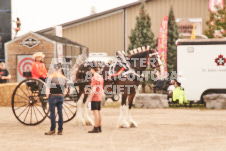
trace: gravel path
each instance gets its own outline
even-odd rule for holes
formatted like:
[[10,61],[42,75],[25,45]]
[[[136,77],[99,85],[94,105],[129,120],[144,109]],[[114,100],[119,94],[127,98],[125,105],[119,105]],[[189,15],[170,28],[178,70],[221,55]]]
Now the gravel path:
[[[49,128],[50,121],[47,119],[42,123],[36,126],[26,126],[17,121],[12,112],[11,107],[0,107],[0,151],[23,151],[30,150],[35,151],[44,150],[51,151],[51,150],[58,151],[65,151],[69,150],[73,151],[77,150],[82,151],[96,150],[101,151],[197,151],[226,151],[226,110],[210,110],[188,109],[133,109],[132,114],[134,119],[138,124],[138,128],[120,129],[115,128],[119,113],[119,108],[103,108],[102,112],[103,118],[103,132],[98,134],[88,134],[87,131],[93,128],[89,126],[75,126],[74,120],[64,124],[64,132],[62,136],[55,135],[53,136],[45,136],[44,134]],[[93,119],[92,112],[89,113]]]

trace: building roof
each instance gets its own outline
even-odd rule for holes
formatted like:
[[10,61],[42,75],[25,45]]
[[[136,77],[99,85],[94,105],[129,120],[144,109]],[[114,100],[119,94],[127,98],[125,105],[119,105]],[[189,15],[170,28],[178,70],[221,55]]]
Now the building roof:
[[75,42],[63,37],[59,37],[54,35],[46,34],[38,32],[36,32],[36,33],[49,39],[60,43],[72,45],[76,45],[82,47],[86,47],[82,45],[76,42]]
[[14,42],[15,41],[22,38],[27,35],[29,34],[33,34],[33,35],[42,37],[46,39],[47,40],[52,42],[53,41],[59,43],[61,43],[67,45],[79,46],[80,47],[87,48],[87,47],[76,42],[75,42],[63,37],[59,37],[54,35],[47,34],[36,32],[29,32],[12,40],[5,43],[5,45],[7,45]]
[[[143,1],[139,0],[136,2],[130,3],[122,6],[111,9],[103,12],[97,13],[94,14],[89,16],[85,17],[72,21],[59,25],[60,26],[65,27],[70,26],[77,23],[88,20],[94,18],[107,14],[121,10],[127,8],[140,4]],[[51,28],[47,28],[42,30],[37,31],[40,33],[43,33],[51,31],[55,28],[53,27],[49,27]],[[149,0],[144,0],[147,1],[151,1]]]

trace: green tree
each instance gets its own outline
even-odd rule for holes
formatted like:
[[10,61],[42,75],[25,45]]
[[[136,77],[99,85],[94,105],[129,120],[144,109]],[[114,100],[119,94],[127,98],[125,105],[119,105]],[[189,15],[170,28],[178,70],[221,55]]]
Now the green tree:
[[132,29],[131,32],[131,36],[129,36],[130,42],[129,46],[129,50],[128,51],[139,47],[146,46],[151,46],[151,48],[155,49],[157,45],[156,40],[154,40],[154,34],[151,30],[151,19],[149,15],[146,11],[145,8],[145,4],[144,0],[143,0],[140,7],[139,12],[139,16],[136,17],[136,22],[135,29]]
[[210,11],[209,14],[209,20],[206,22],[207,28],[204,32],[205,35],[209,38],[219,38],[226,37],[226,32],[225,34],[226,26],[226,10],[225,6],[223,9],[219,6],[215,6],[216,10],[217,11]]
[[167,48],[167,70],[170,75],[173,72],[171,71],[176,71],[177,66],[176,65],[176,45],[175,43],[178,38],[179,38],[179,34],[177,25],[175,21],[175,18],[172,6],[171,6],[168,19],[168,31]]
[[[131,36],[129,36],[130,42],[128,51],[127,51],[129,55],[129,50],[131,50],[139,47],[146,46],[151,46],[151,48],[156,49],[157,44],[155,39],[154,38],[154,34],[151,30],[151,19],[149,15],[146,11],[145,8],[145,4],[144,0],[143,0],[140,7],[139,12],[139,16],[136,17],[136,22],[135,29],[132,29],[131,32]],[[142,87],[142,91],[143,93],[145,92],[145,88],[146,84],[151,83],[151,82],[150,78],[148,81],[142,81],[141,83]],[[151,70],[149,69],[148,69],[146,70]]]

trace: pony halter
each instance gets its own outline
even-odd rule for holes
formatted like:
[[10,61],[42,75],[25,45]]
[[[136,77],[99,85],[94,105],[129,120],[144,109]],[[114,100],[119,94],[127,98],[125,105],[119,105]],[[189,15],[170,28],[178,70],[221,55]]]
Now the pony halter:
[[159,55],[158,56],[158,52],[153,53],[149,54],[149,58],[152,58],[150,57],[155,56],[157,61],[159,65],[157,66],[156,66],[153,64],[150,65],[154,68],[156,68],[162,66],[162,62]]

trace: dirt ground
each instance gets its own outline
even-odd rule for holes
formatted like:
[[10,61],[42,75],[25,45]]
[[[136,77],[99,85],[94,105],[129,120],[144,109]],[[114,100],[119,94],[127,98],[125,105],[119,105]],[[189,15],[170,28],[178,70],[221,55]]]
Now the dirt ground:
[[[20,123],[14,116],[10,107],[0,107],[0,151],[9,151],[44,150],[65,151],[69,150],[76,151],[87,151],[91,150],[106,151],[168,151],[226,151],[226,110],[175,109],[133,109],[132,114],[134,119],[138,124],[138,128],[120,129],[116,128],[116,125],[119,113],[119,108],[102,108],[103,119],[103,133],[93,134],[88,134],[87,131],[91,129],[91,126],[75,126],[74,120],[64,124],[64,132],[62,136],[57,135],[51,136],[45,136],[44,134],[49,128],[50,122],[48,118],[42,123],[36,126],[26,126]],[[88,113],[93,117],[91,112]]]

